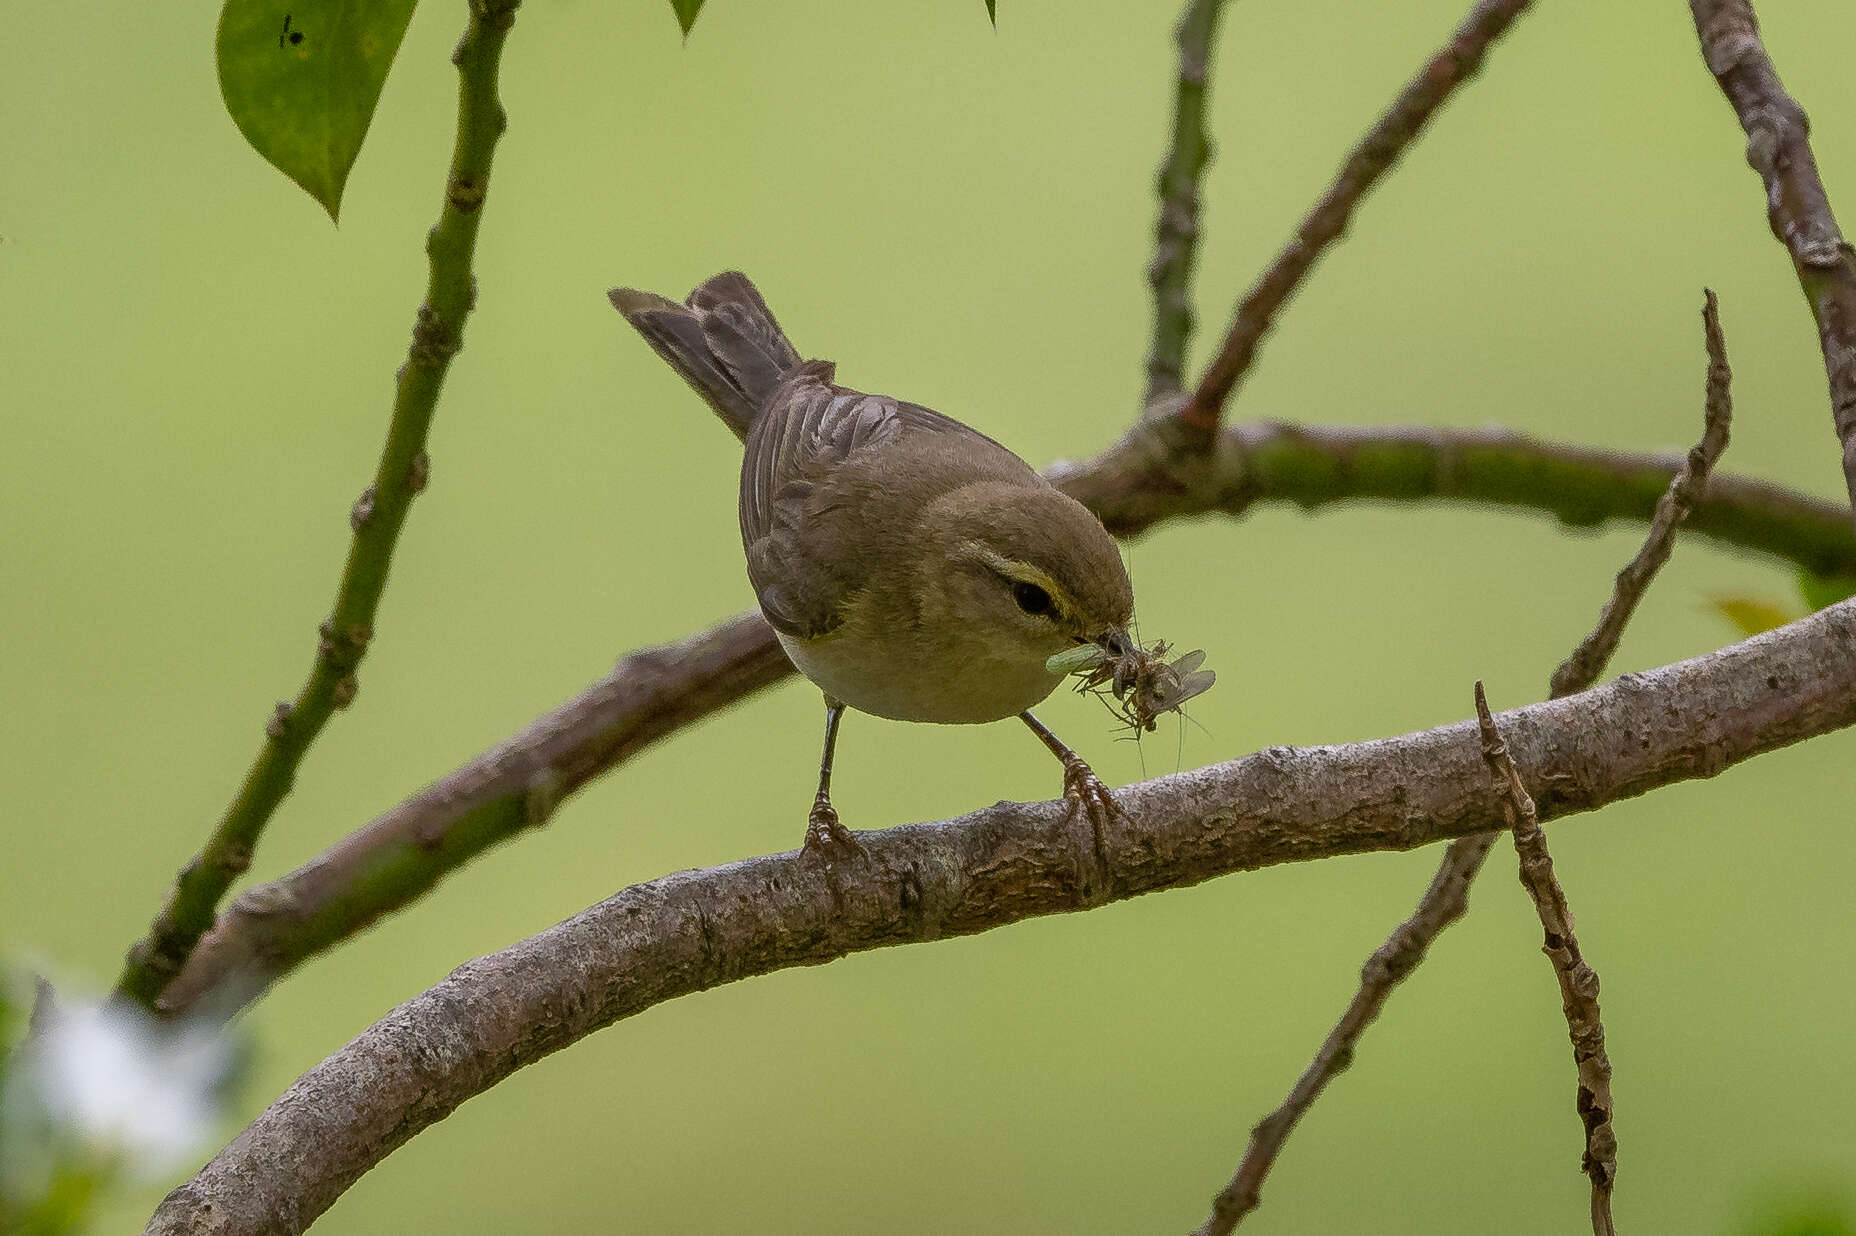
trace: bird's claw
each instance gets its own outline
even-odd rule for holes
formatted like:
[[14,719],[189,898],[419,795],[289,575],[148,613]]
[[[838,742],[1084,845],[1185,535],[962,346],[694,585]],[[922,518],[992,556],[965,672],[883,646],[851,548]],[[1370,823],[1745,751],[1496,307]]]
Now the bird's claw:
[[843,825],[829,800],[822,795],[815,800],[808,817],[808,823],[803,846],[803,852],[829,858],[838,854],[861,854],[863,846],[854,833]]
[[1114,820],[1129,822],[1127,816],[1105,785],[1082,759],[1074,757],[1064,761],[1064,797],[1066,801],[1082,811],[1099,824]]

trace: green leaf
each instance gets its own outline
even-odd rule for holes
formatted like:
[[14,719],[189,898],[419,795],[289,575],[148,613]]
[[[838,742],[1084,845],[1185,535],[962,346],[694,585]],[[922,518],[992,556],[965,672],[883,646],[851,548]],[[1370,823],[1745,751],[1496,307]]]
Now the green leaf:
[[1799,572],[1799,590],[1806,605],[1814,612],[1856,595],[1856,577],[1846,576],[1823,576],[1802,567]]
[[1711,606],[1745,635],[1751,636],[1789,623],[1802,616],[1783,603],[1771,599],[1747,595],[1717,595],[1710,598]]
[[985,6],[991,23],[996,30],[996,0],[985,0]]
[[683,34],[687,39],[705,0],[671,0],[671,5]]
[[217,33],[217,60],[220,88],[228,111],[255,150],[314,197],[336,220],[345,183],[360,149],[386,77],[416,5],[416,0],[226,0]]

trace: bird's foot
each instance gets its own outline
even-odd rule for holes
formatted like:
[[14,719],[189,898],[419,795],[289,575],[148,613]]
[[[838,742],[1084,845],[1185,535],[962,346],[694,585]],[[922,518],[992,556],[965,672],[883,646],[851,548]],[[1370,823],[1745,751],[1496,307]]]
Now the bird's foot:
[[1092,822],[1098,831],[1111,821],[1131,822],[1105,785],[1096,775],[1086,762],[1072,754],[1064,763],[1064,798],[1073,810],[1081,810]]
[[808,824],[802,852],[828,858],[848,854],[861,854],[863,847],[854,833],[843,825],[827,797],[821,793],[815,800],[808,817]]

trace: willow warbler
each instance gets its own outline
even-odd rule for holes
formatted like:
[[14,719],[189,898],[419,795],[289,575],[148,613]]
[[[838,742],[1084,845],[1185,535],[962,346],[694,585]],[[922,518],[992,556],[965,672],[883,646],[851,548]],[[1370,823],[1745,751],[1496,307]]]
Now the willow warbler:
[[1091,768],[1030,713],[1063,679],[1046,664],[1054,655],[1092,643],[1113,659],[1129,653],[1133,595],[1117,546],[1096,517],[995,440],[927,407],[835,385],[832,362],[802,359],[750,280],[729,271],[703,282],[682,302],[623,287],[608,294],[619,311],[745,443],[737,507],[749,578],[763,613],[795,666],[824,692],[826,724],[817,794],[807,822],[806,847],[857,844],[830,804],[829,787],[838,726],[846,707],[901,721],[967,725],[1019,717],[1064,764],[1066,798],[1091,814],[1116,809]]

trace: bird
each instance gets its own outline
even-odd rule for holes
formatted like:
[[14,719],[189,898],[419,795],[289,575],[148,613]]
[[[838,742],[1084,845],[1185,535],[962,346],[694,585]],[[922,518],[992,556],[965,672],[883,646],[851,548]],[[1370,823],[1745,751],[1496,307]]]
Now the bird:
[[1135,598],[1118,546],[1098,518],[995,439],[928,407],[836,384],[833,362],[801,357],[751,280],[732,270],[702,282],[682,301],[622,286],[607,293],[614,306],[743,443],[738,510],[748,578],[763,613],[793,665],[824,693],[825,727],[817,790],[808,816],[804,852],[862,848],[831,804],[830,785],[839,725],[846,708],[897,721],[965,725],[1019,718],[1063,765],[1065,800],[1098,822],[1121,811],[1090,766],[1031,713],[1064,678],[1047,660],[1092,645],[1110,660],[1129,656]]

